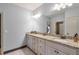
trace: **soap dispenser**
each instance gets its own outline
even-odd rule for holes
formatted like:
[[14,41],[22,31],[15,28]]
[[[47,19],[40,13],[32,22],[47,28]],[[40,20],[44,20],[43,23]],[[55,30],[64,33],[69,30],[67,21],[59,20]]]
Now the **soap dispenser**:
[[78,42],[78,35],[77,32],[74,36],[74,42]]
[[47,28],[47,32],[49,35],[50,31],[50,25],[48,25]]

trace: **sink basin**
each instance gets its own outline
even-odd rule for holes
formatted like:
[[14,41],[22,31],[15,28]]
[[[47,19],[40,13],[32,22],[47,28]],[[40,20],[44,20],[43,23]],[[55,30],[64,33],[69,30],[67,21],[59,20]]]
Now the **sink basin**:
[[62,36],[59,38],[63,39],[67,39],[66,36]]
[[47,34],[43,34],[43,36],[47,36]]

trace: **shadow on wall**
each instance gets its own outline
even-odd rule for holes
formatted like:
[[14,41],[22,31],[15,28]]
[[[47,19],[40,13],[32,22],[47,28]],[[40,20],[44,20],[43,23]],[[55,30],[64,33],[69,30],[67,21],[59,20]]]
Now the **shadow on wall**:
[[25,33],[23,44],[22,42],[22,46],[27,45],[27,35]]
[[[23,54],[26,55],[33,55],[35,54],[31,51],[26,47],[22,49]],[[23,44],[22,43],[23,47],[25,45],[27,45],[27,35],[25,33]]]

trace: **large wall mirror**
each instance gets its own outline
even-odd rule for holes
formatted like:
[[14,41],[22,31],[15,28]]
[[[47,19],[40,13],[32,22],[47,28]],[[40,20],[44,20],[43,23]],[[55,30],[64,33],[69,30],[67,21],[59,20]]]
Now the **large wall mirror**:
[[65,36],[69,35],[67,36],[74,36],[77,32],[79,35],[79,4],[73,4],[73,6],[65,9],[62,13],[60,10],[60,13],[53,15],[52,16],[51,18],[50,16],[51,20],[50,22],[51,26],[51,34],[60,35],[67,35]]

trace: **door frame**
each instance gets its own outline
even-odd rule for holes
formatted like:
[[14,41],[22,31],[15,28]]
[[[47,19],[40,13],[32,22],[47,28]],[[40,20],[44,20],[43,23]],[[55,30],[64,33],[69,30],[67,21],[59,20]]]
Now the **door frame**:
[[3,49],[3,33],[4,31],[3,22],[4,18],[3,20],[4,15],[3,12],[0,12],[1,16],[1,55],[3,55],[4,54]]
[[59,25],[65,23],[63,21],[60,21],[56,22],[56,26],[55,24],[56,28],[56,34],[60,35],[60,30]]

